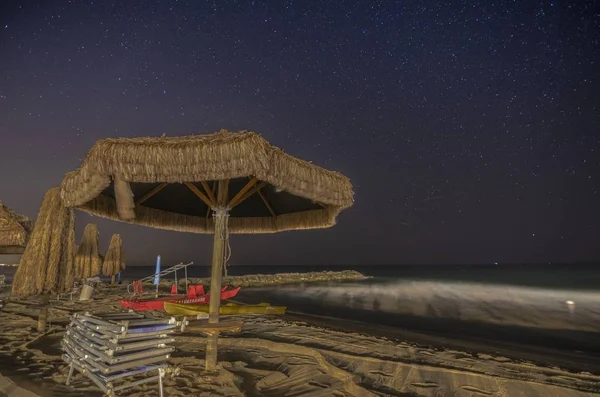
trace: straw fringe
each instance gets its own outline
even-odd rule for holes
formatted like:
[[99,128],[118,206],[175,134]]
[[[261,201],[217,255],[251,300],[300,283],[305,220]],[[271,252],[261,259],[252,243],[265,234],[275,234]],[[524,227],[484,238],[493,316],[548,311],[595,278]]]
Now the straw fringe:
[[0,201],[0,246],[15,246],[22,247],[26,246],[30,234],[33,228],[33,222],[24,215],[18,214],[6,206]]
[[59,188],[53,188],[46,193],[38,214],[37,221],[31,235],[30,240],[21,258],[20,264],[13,280],[12,293],[19,296],[46,294],[53,294],[66,292],[72,289],[73,259],[73,250],[74,216],[73,209],[65,207],[62,202]]
[[121,219],[126,220],[131,220],[135,218],[133,192],[130,187],[129,183],[118,177],[115,177],[114,182],[114,189],[117,206],[117,210]]
[[[135,221],[124,221],[120,219],[114,199],[102,195],[79,207],[79,210],[108,219],[168,230],[201,234],[214,234],[214,221],[210,218],[198,217],[173,213],[141,206],[137,208]],[[335,219],[338,213],[334,207],[328,207],[324,209],[282,215],[275,217],[229,218],[228,225],[229,232],[233,234],[265,234],[293,230],[322,229],[335,225]]]
[[61,194],[66,206],[82,206],[94,199],[110,184],[110,178],[117,176],[127,182],[148,183],[166,182],[175,183],[230,179],[251,175],[297,195],[335,208],[338,212],[354,204],[351,181],[340,173],[329,171],[286,154],[281,150],[269,144],[264,138],[253,132],[230,133],[224,130],[215,134],[178,137],[143,138],[112,138],[100,140],[91,148],[79,169],[66,175],[61,185]]
[[114,234],[111,238],[110,242],[102,267],[102,271],[104,276],[113,276],[118,274],[122,269],[124,267],[123,256],[122,240],[119,234]]
[[79,245],[75,257],[75,278],[82,279],[93,277],[101,274],[102,261],[99,254],[99,232],[96,225],[91,223],[86,225]]

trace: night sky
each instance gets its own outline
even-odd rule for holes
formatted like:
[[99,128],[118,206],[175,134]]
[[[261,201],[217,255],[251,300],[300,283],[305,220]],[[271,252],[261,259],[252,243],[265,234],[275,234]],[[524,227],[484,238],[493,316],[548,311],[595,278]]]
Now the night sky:
[[[514,1],[486,2],[302,1],[5,1],[0,4],[0,201],[34,219],[46,190],[59,184],[65,173],[76,168],[93,143],[103,137],[169,136],[230,130],[251,129],[291,154],[349,176],[356,193],[354,207],[342,213],[334,229],[232,237],[232,264],[341,264],[348,265],[438,263],[530,263],[600,261],[600,5],[584,1]],[[189,260],[208,265],[213,237],[155,230],[103,220],[78,212],[77,241],[88,221],[99,225],[103,252],[113,232],[122,233],[128,265],[150,264],[158,253],[168,265]]]

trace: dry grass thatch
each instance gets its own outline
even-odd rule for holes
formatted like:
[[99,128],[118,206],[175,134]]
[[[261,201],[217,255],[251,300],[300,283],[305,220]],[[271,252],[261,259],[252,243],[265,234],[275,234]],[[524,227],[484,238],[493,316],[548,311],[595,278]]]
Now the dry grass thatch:
[[99,232],[97,226],[91,223],[86,225],[83,235],[75,255],[75,277],[79,279],[90,278],[101,274],[102,260],[99,254]]
[[113,234],[105,257],[103,263],[102,267],[102,271],[103,275],[108,276],[114,276],[118,274],[124,267],[124,260],[123,255],[122,240],[119,234]]
[[[271,233],[290,230],[302,230],[326,228],[333,225],[338,212],[326,208],[321,210],[281,215],[276,217],[238,218],[228,218],[228,228],[230,233],[239,234],[250,234]],[[141,206],[136,208],[136,218],[130,223],[161,229],[202,234],[214,234],[215,222],[210,218],[184,215]],[[91,214],[118,221],[122,221],[118,213],[115,200],[102,195],[78,208]]]
[[20,264],[14,277],[12,291],[13,295],[31,295],[50,294],[66,292],[71,290],[74,282],[74,218],[73,209],[65,207],[62,202],[59,188],[53,188],[46,193],[38,214],[37,219],[28,244],[22,256]]
[[33,228],[33,222],[27,217],[17,213],[5,206],[0,201],[0,246],[13,246],[24,247],[26,246],[31,232]]
[[[234,133],[222,131],[215,134],[178,137],[140,138],[114,138],[100,140],[92,147],[79,169],[66,175],[61,185],[61,194],[66,206],[75,207],[99,216],[158,228],[199,233],[212,233],[214,227],[212,221],[156,210],[142,206],[134,208],[133,199],[129,183],[176,183],[231,179],[252,175],[259,179],[293,194],[322,204],[323,209],[279,216],[275,219],[250,218],[230,220],[230,233],[268,233],[286,230],[320,228],[332,226],[338,213],[353,204],[353,190],[349,179],[339,173],[329,171],[291,156],[271,145],[258,134],[251,132]],[[110,185],[111,179],[115,181],[115,200],[99,194]]]

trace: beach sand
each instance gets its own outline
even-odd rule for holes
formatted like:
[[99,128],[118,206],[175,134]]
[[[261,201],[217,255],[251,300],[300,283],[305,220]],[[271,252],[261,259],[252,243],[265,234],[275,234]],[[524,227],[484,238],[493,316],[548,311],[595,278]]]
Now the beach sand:
[[[543,367],[530,362],[486,354],[428,347],[405,341],[394,341],[385,338],[318,327],[298,318],[241,316],[244,323],[241,333],[222,335],[219,340],[219,375],[203,373],[205,344],[205,337],[200,334],[185,333],[176,335],[176,349],[170,361],[174,368],[165,379],[166,396],[404,396],[449,397],[524,396],[532,397],[571,396],[591,396],[600,394],[600,375],[581,372],[572,372],[556,367]],[[70,387],[65,385],[68,368],[61,359],[60,342],[71,313],[88,310],[99,312],[122,310],[117,298],[127,295],[123,287],[104,287],[95,292],[93,301],[53,301],[49,313],[49,327],[43,334],[36,331],[38,308],[33,300],[10,298],[0,315],[0,396],[32,397],[61,396],[102,396],[102,392],[79,373],[75,376]],[[138,397],[158,395],[156,385],[144,385],[121,394]]]

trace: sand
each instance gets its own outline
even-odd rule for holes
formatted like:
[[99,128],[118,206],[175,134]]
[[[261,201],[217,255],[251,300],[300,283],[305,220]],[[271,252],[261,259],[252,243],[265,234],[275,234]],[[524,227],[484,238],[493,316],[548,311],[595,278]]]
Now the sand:
[[[219,339],[219,374],[203,374],[205,339],[201,334],[186,333],[177,335],[175,345],[177,349],[170,361],[173,367],[164,383],[167,396],[391,396],[458,397],[521,396],[535,397],[600,395],[600,375],[572,372],[557,367],[549,368],[510,358],[449,349],[434,349],[412,343],[318,327],[303,321],[292,321],[282,317],[264,317],[242,316],[244,323],[241,333],[224,336]],[[121,309],[116,298],[124,295],[124,287],[106,287],[96,292],[93,302],[65,301],[53,302],[49,312],[50,327],[42,334],[36,332],[37,310],[35,302],[24,299],[11,299],[0,314],[0,392],[12,397],[55,396],[102,396],[101,392],[89,381],[78,373],[70,386],[65,386],[67,367],[60,359],[60,342],[71,313],[86,310],[108,311]],[[158,395],[154,384],[135,388],[125,394],[138,397]]]

